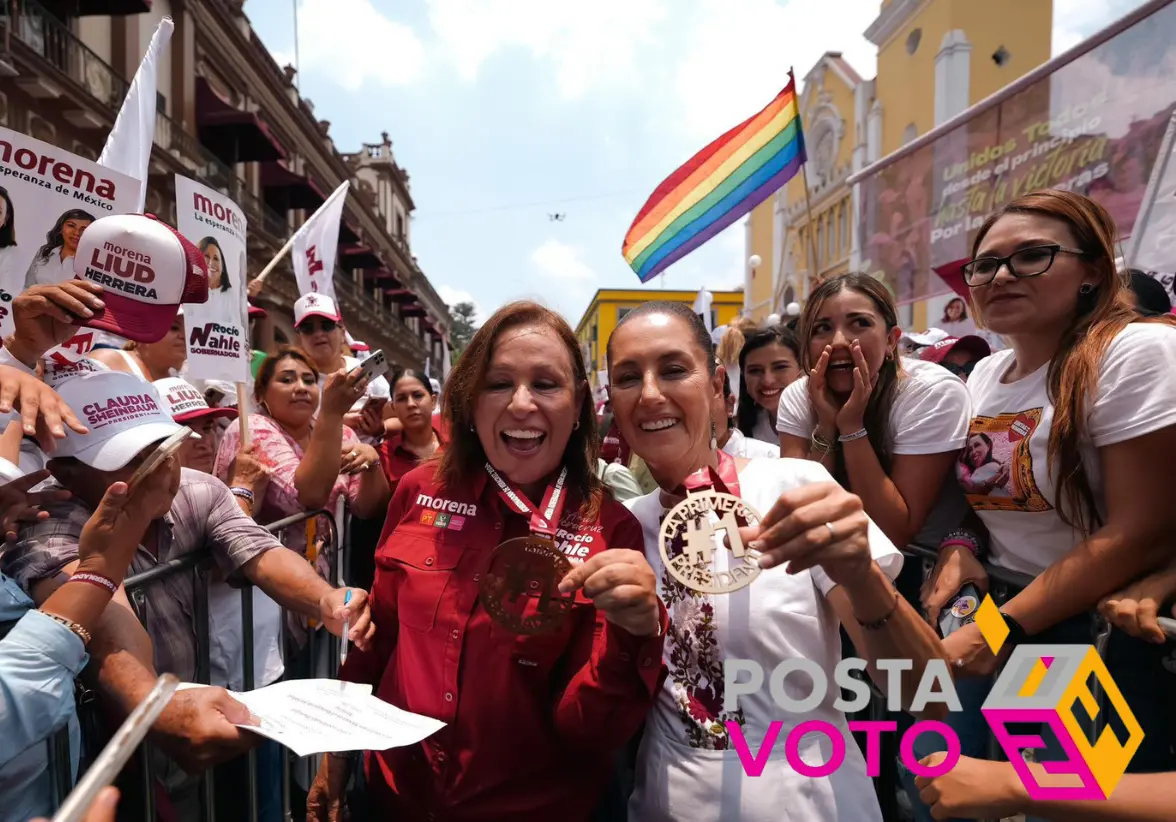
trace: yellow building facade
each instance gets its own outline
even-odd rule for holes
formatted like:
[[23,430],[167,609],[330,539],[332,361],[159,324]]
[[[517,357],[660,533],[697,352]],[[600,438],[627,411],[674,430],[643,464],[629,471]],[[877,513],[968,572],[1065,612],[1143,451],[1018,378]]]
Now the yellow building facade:
[[[886,0],[865,36],[878,47],[877,77],[866,81],[837,51],[826,52],[802,79],[800,106],[808,159],[804,172],[754,210],[747,222],[747,255],[758,254],[764,262],[746,278],[746,313],[760,322],[773,312],[782,313],[789,302],[803,302],[817,281],[858,267],[861,261],[858,231],[859,195],[847,182],[849,177],[1016,80],[1050,58],[1053,0]],[[901,308],[900,321],[908,328],[921,330],[942,310],[943,297]]]
[[[678,302],[693,306],[699,292],[643,289],[601,289],[596,292],[575,328],[587,363],[593,388],[601,387],[607,371],[606,348],[608,340],[620,319],[629,311],[650,300]],[[711,318],[713,328],[729,324],[738,318],[743,308],[744,296],[740,291],[712,291]]]

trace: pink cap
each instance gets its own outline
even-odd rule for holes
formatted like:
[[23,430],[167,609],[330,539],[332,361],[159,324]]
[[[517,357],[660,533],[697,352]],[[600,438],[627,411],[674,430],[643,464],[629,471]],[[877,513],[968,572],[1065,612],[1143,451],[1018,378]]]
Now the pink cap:
[[203,304],[208,299],[208,275],[206,263],[200,251],[178,232],[152,216],[136,215],[110,215],[92,223],[81,238],[74,261],[75,277],[99,283],[103,288],[104,311],[86,323],[88,327],[109,331],[138,342],[157,342],[167,333],[182,304],[186,303]]
[[941,364],[948,354],[957,347],[963,351],[971,353],[980,359],[991,355],[991,349],[989,343],[981,337],[974,335],[967,335],[962,337],[949,337],[925,348],[919,352],[920,359],[938,364]]

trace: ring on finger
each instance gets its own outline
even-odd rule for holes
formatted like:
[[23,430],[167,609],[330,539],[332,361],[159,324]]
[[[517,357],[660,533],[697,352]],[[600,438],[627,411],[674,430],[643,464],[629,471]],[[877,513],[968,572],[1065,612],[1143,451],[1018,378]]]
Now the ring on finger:
[[830,542],[834,542],[837,540],[837,536],[834,527],[829,521],[823,524],[828,529],[831,538]]

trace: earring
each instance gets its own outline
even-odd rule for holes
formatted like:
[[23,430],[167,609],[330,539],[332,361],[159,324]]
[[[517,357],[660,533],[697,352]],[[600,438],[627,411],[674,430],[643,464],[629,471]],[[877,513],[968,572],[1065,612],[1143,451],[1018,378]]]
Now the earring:
[[573,430],[578,430],[580,426],[580,424],[579,420],[575,420],[573,427]]
[[717,440],[717,427],[715,422],[712,418],[711,425],[710,450],[714,451],[717,450],[718,445]]
[[1080,286],[1079,291],[1079,295],[1083,297],[1088,297],[1093,293],[1095,289],[1093,285],[1088,283],[1085,283]]

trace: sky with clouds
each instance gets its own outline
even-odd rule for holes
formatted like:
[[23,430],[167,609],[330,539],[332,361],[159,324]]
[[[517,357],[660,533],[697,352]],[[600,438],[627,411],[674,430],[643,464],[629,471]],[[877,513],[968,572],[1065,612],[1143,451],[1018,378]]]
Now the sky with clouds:
[[[331,122],[331,136],[341,152],[353,151],[389,132],[397,162],[409,172],[415,206],[410,241],[423,269],[446,302],[473,299],[483,316],[513,298],[536,298],[577,322],[597,287],[639,287],[619,250],[631,220],[660,181],[705,144],[767,104],[786,83],[790,64],[801,77],[826,50],[839,51],[865,78],[875,75],[875,47],[861,36],[879,10],[880,0],[837,0],[835,15],[830,0],[408,0],[297,0],[301,93],[314,103],[317,116]],[[665,288],[732,288],[743,283],[745,230],[742,220],[667,271]],[[1055,0],[1055,55],[1144,2],[1139,0]],[[291,0],[248,0],[244,11],[280,64],[295,62],[295,26]]]

